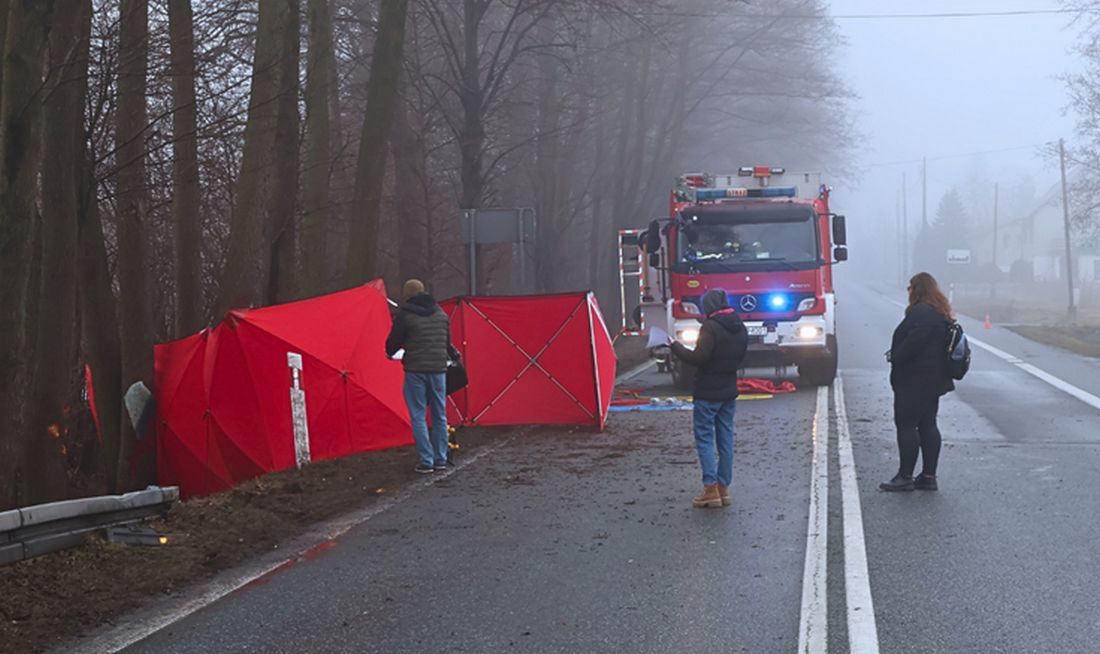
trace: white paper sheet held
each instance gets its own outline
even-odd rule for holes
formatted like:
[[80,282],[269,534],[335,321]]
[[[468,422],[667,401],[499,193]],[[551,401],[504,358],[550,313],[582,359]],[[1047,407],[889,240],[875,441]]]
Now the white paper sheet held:
[[647,348],[651,348],[655,347],[668,345],[669,341],[668,333],[658,327],[654,326],[649,328],[648,332],[649,334]]

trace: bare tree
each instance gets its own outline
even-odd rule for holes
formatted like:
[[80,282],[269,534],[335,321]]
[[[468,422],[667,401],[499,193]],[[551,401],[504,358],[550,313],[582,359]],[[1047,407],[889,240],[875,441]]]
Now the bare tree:
[[47,38],[53,16],[54,2],[4,3],[7,10],[0,81],[0,280],[0,366],[5,372],[0,377],[0,438],[4,446],[0,454],[0,483],[4,484],[0,497],[0,505],[9,506],[23,501],[28,472],[18,467],[24,455],[23,441],[26,431],[26,390],[31,380],[33,352],[27,350],[27,302],[31,294],[29,286],[36,208],[35,204],[39,153],[38,133],[42,114],[43,75]]
[[172,150],[172,222],[175,228],[176,302],[175,336],[181,336],[200,329],[204,323],[201,286],[202,282],[201,252],[202,246],[202,225],[200,213],[200,188],[197,134],[197,109],[195,87],[194,27],[191,0],[169,0],[168,5],[171,57],[171,71],[173,101],[172,126],[173,141]]
[[408,0],[381,0],[378,25],[359,148],[354,195],[351,207],[352,214],[346,280],[349,286],[367,281],[370,276],[377,274],[378,238],[383,180],[385,176],[386,152],[393,115],[398,103],[398,88],[406,29]]
[[282,96],[292,92],[296,111],[296,87],[290,90],[284,86],[287,67],[293,68],[296,76],[296,48],[292,62],[287,60],[290,25],[297,25],[298,6],[296,0],[270,0],[259,3],[247,120],[244,130],[244,143],[230,223],[229,243],[216,312],[219,316],[233,307],[258,305],[270,291],[272,252],[278,236],[272,228],[282,226],[283,208],[276,209],[287,189],[277,188],[285,169],[271,159],[273,152],[281,154],[279,134],[285,136],[291,119],[284,115],[289,103]]
[[302,292],[307,296],[319,294],[324,287],[326,238],[331,216],[330,180],[333,164],[332,132],[331,127],[333,88],[336,84],[331,17],[328,0],[309,0],[308,11],[309,47],[305,99],[306,123],[306,151],[304,161],[304,196],[301,258]]

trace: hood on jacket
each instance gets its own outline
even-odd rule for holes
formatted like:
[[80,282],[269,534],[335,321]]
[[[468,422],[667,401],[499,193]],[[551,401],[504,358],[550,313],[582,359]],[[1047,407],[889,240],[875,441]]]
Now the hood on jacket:
[[422,316],[430,316],[437,310],[439,306],[435,299],[430,295],[426,293],[421,293],[408,299],[406,303],[401,306],[401,309]]
[[709,316],[714,312],[729,308],[728,296],[725,291],[718,289],[711,289],[706,292],[702,299],[702,309],[705,316]]

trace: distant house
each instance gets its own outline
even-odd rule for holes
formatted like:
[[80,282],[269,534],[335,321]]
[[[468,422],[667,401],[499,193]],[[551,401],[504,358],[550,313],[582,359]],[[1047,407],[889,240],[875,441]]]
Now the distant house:
[[[996,262],[999,269],[1020,280],[1059,281],[1065,278],[1065,244],[1061,184],[1056,184],[1043,194],[1033,207],[1003,207],[1001,220],[996,231]],[[1100,282],[1100,253],[1094,239],[1083,243],[1080,236],[1073,234],[1071,238],[1075,278],[1078,283]],[[973,245],[982,261],[993,261],[994,243],[994,231],[986,228],[974,236]]]

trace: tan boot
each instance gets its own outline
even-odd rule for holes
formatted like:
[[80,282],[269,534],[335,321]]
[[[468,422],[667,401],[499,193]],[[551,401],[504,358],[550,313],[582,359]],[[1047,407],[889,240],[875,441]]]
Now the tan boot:
[[704,491],[702,495],[693,498],[693,508],[720,508],[722,505],[722,500],[718,490],[717,484],[709,484],[704,486]]
[[729,491],[729,487],[719,484],[717,487],[719,495],[721,499],[722,506],[730,506],[732,502]]

